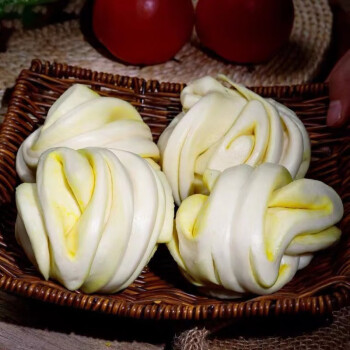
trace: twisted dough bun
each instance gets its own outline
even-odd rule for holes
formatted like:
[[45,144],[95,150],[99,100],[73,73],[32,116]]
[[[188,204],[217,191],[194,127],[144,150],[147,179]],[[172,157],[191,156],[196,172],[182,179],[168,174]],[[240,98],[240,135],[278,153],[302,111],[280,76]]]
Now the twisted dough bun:
[[334,226],[343,216],[343,206],[341,200],[335,191],[324,183],[315,180],[301,179],[293,181],[288,171],[280,165],[266,163],[255,168],[245,165],[241,165],[227,169],[222,173],[207,171],[203,177],[211,192],[209,196],[199,194],[193,195],[183,201],[176,215],[176,232],[168,246],[172,255],[188,280],[204,289],[206,293],[219,297],[236,297],[246,293],[252,293],[262,295],[277,291],[290,281],[298,270],[303,268],[311,261],[314,252],[328,247],[337,241],[342,233]]
[[153,161],[147,161],[136,155],[126,151],[89,148],[76,151],[68,148],[57,148],[45,152],[40,158],[37,171],[37,183],[24,183],[16,188],[16,201],[18,212],[15,231],[17,240],[27,255],[46,279],[50,277],[57,280],[70,290],[81,289],[88,293],[98,292],[113,293],[125,288],[132,283],[155,252],[157,244],[169,241],[172,233],[174,206],[171,190],[164,175]]
[[305,128],[294,112],[275,101],[265,99],[240,85],[230,82],[224,77],[220,77],[232,86],[234,90],[226,88],[218,81],[210,77],[205,77],[194,82],[184,89],[181,95],[181,101],[184,109],[170,124],[160,137],[158,144],[161,154],[161,160],[162,168],[168,179],[177,205],[193,193],[207,193],[203,181],[203,173],[208,169],[222,171],[232,166],[243,164],[254,166],[267,162],[280,164],[286,167],[294,178],[303,178],[308,170],[311,155],[309,138]]
[[149,157],[155,160],[159,159],[159,150],[153,141],[150,129],[143,121],[136,109],[129,103],[119,99],[110,97],[102,97],[84,85],[76,84],[70,88],[53,104],[48,113],[44,125],[32,133],[22,144],[18,152],[16,163],[17,173],[23,182],[35,182],[35,173],[40,155],[48,149],[56,147],[66,147],[74,149],[79,149],[87,147],[97,147],[121,149],[135,153],[145,158]]

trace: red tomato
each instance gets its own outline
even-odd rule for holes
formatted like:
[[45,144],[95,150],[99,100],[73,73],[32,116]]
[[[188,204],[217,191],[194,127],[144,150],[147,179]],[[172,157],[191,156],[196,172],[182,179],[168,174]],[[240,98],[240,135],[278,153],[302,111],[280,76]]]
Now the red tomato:
[[93,12],[93,26],[94,32],[97,37],[112,54],[124,61],[133,64],[154,64],[164,62],[172,58],[190,38],[194,23],[194,10],[191,0],[96,0]]
[[228,60],[243,63],[256,63],[265,61],[271,58],[288,40],[292,29],[294,17],[293,0],[199,0],[196,10],[196,28],[199,38],[204,45],[215,52],[222,57]]

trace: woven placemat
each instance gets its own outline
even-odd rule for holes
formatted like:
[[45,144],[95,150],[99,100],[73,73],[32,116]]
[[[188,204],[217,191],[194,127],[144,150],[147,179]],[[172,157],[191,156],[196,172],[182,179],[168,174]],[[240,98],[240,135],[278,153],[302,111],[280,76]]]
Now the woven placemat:
[[250,86],[259,85],[287,85],[308,82],[314,78],[318,72],[330,43],[332,24],[332,13],[328,4],[328,0],[294,0],[295,8],[295,20],[290,42],[279,54],[266,64],[252,66],[227,64],[217,58],[210,57],[199,48],[194,37],[192,44],[186,44],[174,59],[163,64],[143,67],[127,66],[103,56],[85,40],[80,28],[78,20],[73,20],[58,24],[47,26],[41,29],[28,31],[18,30],[13,34],[8,43],[8,47],[6,53],[0,53],[0,90],[13,85],[21,69],[28,67],[32,59],[38,57],[52,61],[66,62],[70,64],[101,71],[131,76],[138,76],[147,79],[156,79],[161,81],[186,82],[205,75],[215,75],[219,72],[227,75],[234,80]]

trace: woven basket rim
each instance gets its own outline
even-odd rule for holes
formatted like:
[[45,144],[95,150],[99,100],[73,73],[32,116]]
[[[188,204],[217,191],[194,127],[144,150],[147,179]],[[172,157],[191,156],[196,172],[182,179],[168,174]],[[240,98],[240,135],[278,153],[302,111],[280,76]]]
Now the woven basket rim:
[[[328,313],[349,303],[350,297],[350,272],[345,273],[343,280],[329,281],[329,286],[333,288],[329,293],[311,296],[303,296],[296,298],[280,298],[274,301],[273,296],[258,301],[254,299],[245,301],[218,301],[214,303],[209,298],[207,304],[175,303],[164,302],[160,300],[151,301],[144,304],[126,300],[122,301],[101,295],[86,295],[80,292],[71,292],[56,284],[44,285],[39,281],[29,282],[24,278],[13,275],[10,271],[4,273],[4,267],[0,272],[0,289],[6,291],[56,304],[69,306],[81,309],[90,310],[132,318],[151,319],[193,320],[255,317],[259,316],[266,317],[274,315],[304,313],[310,313],[316,315]],[[76,81],[88,81],[91,85],[106,86],[118,86],[122,89],[133,91],[137,89],[142,96],[150,88],[168,96],[177,96],[185,84],[161,82],[155,80],[147,81],[141,78],[123,76],[93,71],[65,64],[45,62],[35,59],[28,70],[23,70],[17,80],[4,123],[0,129],[0,146],[5,140],[4,127],[14,116],[13,110],[16,106],[16,96],[23,94],[26,88],[25,83],[29,73],[43,77],[47,79],[67,81],[72,78]],[[324,83],[315,83],[290,86],[262,87],[257,87],[253,89],[259,93],[272,94],[282,97],[291,94],[309,95],[317,100],[319,94],[328,92],[328,85]],[[10,155],[0,148],[0,161]],[[343,148],[349,149],[350,135],[348,135]],[[4,181],[0,170],[0,182]],[[4,196],[1,201],[7,202]],[[15,155],[15,149],[10,157]]]
[[[137,77],[119,74],[114,74],[88,68],[83,68],[75,65],[71,65],[54,61],[52,62],[36,58],[32,60],[29,68],[22,70],[17,79],[18,80],[22,75],[22,73],[28,70],[40,74],[49,75],[51,74],[58,78],[63,78],[67,76],[65,72],[69,72],[69,76],[73,78],[80,74],[84,74],[92,79],[96,79],[96,83],[103,84],[114,82],[118,83],[127,81],[133,84],[137,81],[139,85],[152,85],[164,89],[168,89],[172,86],[182,90],[188,83],[184,83],[165,81],[160,81],[156,79],[146,79],[141,77]],[[262,91],[266,93],[273,91],[278,92],[280,96],[295,92],[304,93],[315,93],[315,91],[328,92],[329,84],[326,80],[325,82],[314,82],[298,84],[286,85],[253,86],[247,87],[255,91]]]

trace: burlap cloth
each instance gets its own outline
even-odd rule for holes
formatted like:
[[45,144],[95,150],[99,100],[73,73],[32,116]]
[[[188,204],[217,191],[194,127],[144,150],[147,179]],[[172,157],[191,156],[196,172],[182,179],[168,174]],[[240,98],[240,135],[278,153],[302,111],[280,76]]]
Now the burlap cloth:
[[[250,85],[296,84],[310,81],[315,78],[321,66],[330,43],[332,23],[332,16],[327,0],[294,0],[296,13],[294,26],[289,45],[267,64],[252,66],[226,64],[214,57],[210,57],[199,48],[195,36],[192,44],[187,44],[173,60],[161,65],[143,67],[127,66],[105,57],[85,40],[77,19],[35,30],[25,31],[19,27],[9,40],[6,52],[0,54],[0,101],[6,88],[12,86],[21,69],[28,67],[31,60],[35,57],[51,61],[65,62],[94,70],[167,81],[187,82],[193,79],[207,74],[214,75],[220,72],[226,74],[235,80]],[[197,327],[182,331],[177,331],[174,340],[170,340],[166,347],[185,350],[214,349],[350,349],[350,307],[332,313],[334,318],[327,325],[323,323],[312,329],[306,325],[280,319],[274,324],[240,324],[227,325],[223,328]],[[66,11],[78,14],[84,0],[73,0],[69,5]],[[139,342],[130,344],[127,348],[149,349],[151,345]],[[279,326],[278,322],[286,322],[291,325],[289,330]],[[5,109],[0,103],[0,123]]]
[[272,349],[303,350],[319,349],[330,350],[342,349],[346,350],[350,349],[350,306],[334,312],[330,319],[325,319],[321,321],[316,319],[277,319],[273,321],[261,320],[258,322],[245,322],[244,325],[235,323],[219,331],[209,331],[205,328],[198,327],[182,332],[174,338],[173,346],[174,350],[216,350],[220,349],[235,350],[253,350],[264,349],[268,350]]

